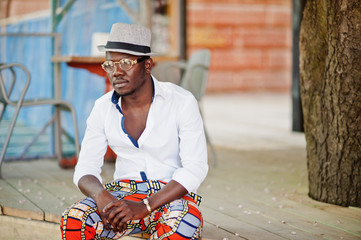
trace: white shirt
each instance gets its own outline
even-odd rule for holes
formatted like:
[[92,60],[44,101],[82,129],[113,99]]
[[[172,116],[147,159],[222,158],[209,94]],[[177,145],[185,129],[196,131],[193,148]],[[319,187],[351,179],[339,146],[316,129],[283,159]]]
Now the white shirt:
[[95,104],[87,120],[87,126],[74,175],[74,182],[77,186],[80,178],[85,175],[93,175],[103,182],[100,174],[108,144],[117,156],[115,166],[114,179],[123,179],[142,180],[140,172],[144,171],[149,180],[161,180],[167,182],[174,179],[190,192],[195,192],[205,178],[208,171],[207,156],[207,149],[202,120],[197,101],[191,93],[172,83],[158,82],[153,76],[154,90],[154,98],[149,110],[145,129],[137,141],[133,143],[122,127],[121,98],[117,98],[113,90],[96,100]]

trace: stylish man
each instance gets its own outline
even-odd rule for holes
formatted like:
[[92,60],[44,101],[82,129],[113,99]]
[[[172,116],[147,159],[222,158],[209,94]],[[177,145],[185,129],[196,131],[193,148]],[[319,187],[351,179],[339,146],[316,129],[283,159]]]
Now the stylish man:
[[[140,25],[117,23],[112,26],[107,44],[98,48],[106,52],[106,61],[101,65],[107,73],[114,90],[107,93],[96,101],[87,121],[87,126],[74,176],[74,182],[87,197],[83,200],[76,203],[64,212],[61,225],[63,239],[115,239],[135,233],[144,232],[151,234],[150,239],[199,239],[203,220],[198,206],[201,199],[195,192],[206,176],[208,170],[207,159],[207,150],[202,121],[197,102],[191,93],[171,83],[157,81],[151,74],[153,63],[150,46],[151,42],[150,30]],[[113,182],[102,185],[101,170],[107,146],[110,146],[117,156]]]

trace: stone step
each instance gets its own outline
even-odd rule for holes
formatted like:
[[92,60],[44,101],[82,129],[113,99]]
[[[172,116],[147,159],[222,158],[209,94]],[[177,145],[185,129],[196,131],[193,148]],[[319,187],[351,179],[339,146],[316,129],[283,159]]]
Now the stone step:
[[[1,235],[0,239],[9,239],[26,240],[30,239],[45,240],[57,240],[61,239],[60,225],[56,223],[27,219],[9,216],[4,215],[0,215],[0,229]],[[131,237],[128,236],[121,239],[128,240],[134,240],[145,239],[140,235],[135,235]]]
[[[0,215],[0,229],[1,235],[0,239],[9,239],[26,240],[30,239],[45,240],[57,240],[61,239],[60,225],[56,223],[35,220],[22,218],[3,215]],[[137,235],[127,236],[122,238],[122,240],[135,240],[146,239],[150,236],[147,234],[135,234]],[[207,240],[204,237],[203,240]]]

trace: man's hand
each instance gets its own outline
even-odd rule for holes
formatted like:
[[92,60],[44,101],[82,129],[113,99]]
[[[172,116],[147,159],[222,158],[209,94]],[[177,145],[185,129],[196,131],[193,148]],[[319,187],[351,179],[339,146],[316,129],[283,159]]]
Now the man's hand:
[[[108,216],[107,218],[109,222],[113,228],[120,232],[125,230],[127,226],[127,222],[130,220],[136,220],[141,219],[145,217],[149,214],[148,210],[146,206],[143,202],[139,202],[128,200],[123,199],[110,204],[104,209],[104,213]],[[187,194],[187,190],[183,186],[177,182],[172,180],[164,186],[160,191],[150,196],[148,199],[151,209],[154,210],[162,206],[167,203],[180,198]]]
[[138,202],[124,199],[112,202],[106,206],[103,210],[104,213],[107,217],[108,222],[110,223],[114,231],[122,232],[122,231],[126,230],[127,222],[131,220],[139,220],[145,217],[149,214],[147,208],[143,202]]
[[89,196],[93,198],[96,203],[99,213],[101,219],[106,230],[110,230],[110,228],[108,224],[109,222],[107,219],[108,217],[106,213],[104,213],[103,209],[110,203],[114,201],[117,201],[117,199],[107,191],[96,177],[91,175],[84,175],[79,181],[78,185],[80,190],[87,196]]
[[[142,202],[138,202],[124,199],[122,200],[118,200],[106,190],[97,178],[91,175],[85,175],[79,180],[78,185],[79,189],[87,196],[92,197],[95,201],[102,221],[105,229],[110,230],[111,225],[113,232],[121,232],[125,230],[127,226],[127,222],[130,220],[138,220],[146,217],[149,213],[146,205]],[[182,185],[172,179],[170,182],[159,191],[148,198],[151,209],[154,210],[174,200],[182,197],[187,194],[187,190]]]
[[96,202],[99,214],[102,221],[105,229],[107,230],[111,230],[110,227],[108,218],[108,214],[103,211],[106,207],[112,203],[117,201],[117,199],[113,196],[106,190],[105,189],[100,192],[92,196],[92,197],[95,201]]

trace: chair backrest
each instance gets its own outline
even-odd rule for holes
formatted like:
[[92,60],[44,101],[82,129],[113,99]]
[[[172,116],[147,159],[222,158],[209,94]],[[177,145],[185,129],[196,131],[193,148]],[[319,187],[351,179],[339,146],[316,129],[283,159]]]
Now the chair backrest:
[[209,68],[210,64],[211,52],[207,49],[202,49],[193,53],[188,60],[187,63],[186,69],[181,81],[180,86],[190,91],[195,97],[199,101],[200,101],[205,92],[208,75]]
[[26,77],[26,81],[23,90],[22,88],[21,96],[15,101],[23,100],[28,89],[30,81],[30,74],[28,70],[21,64],[17,63],[8,64],[4,64],[0,63],[0,102],[4,104],[9,104],[14,105],[15,103],[10,100],[10,96],[14,88],[15,83],[16,79],[16,73],[15,68],[17,68],[21,70],[25,73]]
[[[16,75],[14,69],[10,67],[6,67],[6,65],[2,63],[0,63],[0,102],[4,104],[7,104],[8,99],[11,94],[12,91],[15,83],[15,77]],[[6,84],[5,79],[8,74],[11,74],[12,76],[8,78],[11,80],[10,85],[8,88],[8,90],[6,89],[5,84]],[[9,69],[9,71],[7,71],[5,70]]]

